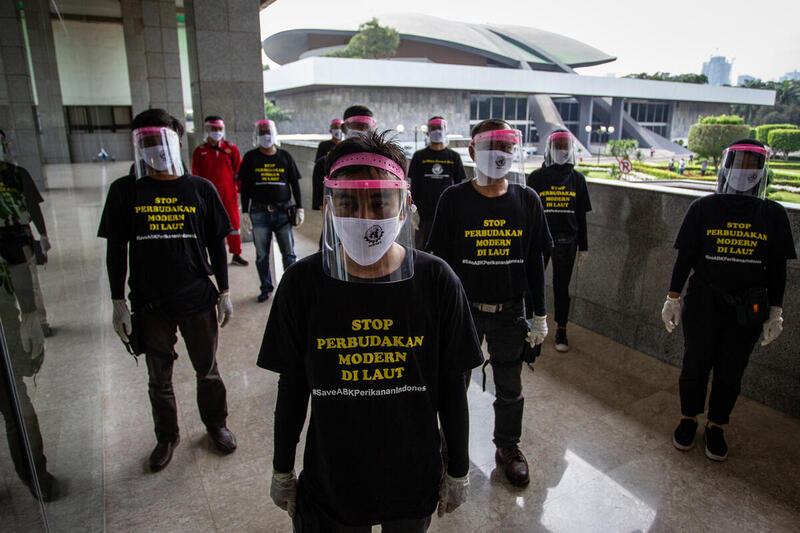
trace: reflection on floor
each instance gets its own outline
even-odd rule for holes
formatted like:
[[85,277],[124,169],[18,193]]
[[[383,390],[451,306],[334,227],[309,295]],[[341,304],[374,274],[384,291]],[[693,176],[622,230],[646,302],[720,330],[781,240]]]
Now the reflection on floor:
[[[291,531],[288,516],[272,504],[268,494],[271,471],[272,427],[277,376],[254,367],[254,361],[271,303],[257,304],[258,285],[252,244],[244,244],[250,267],[230,267],[235,319],[221,334],[219,365],[229,392],[229,427],[238,435],[239,451],[227,457],[213,451],[196,410],[194,375],[181,344],[175,375],[182,439],[171,464],[162,473],[149,474],[146,460],[155,442],[147,395],[146,369],[128,356],[111,328],[111,308],[104,269],[104,244],[94,236],[106,187],[128,165],[93,165],[51,166],[45,207],[53,245],[50,262],[41,277],[55,336],[48,340],[46,363],[31,394],[39,414],[51,471],[68,485],[67,497],[46,506],[53,530],[166,531]],[[534,373],[524,368],[526,398],[523,443],[532,471],[531,485],[523,490],[512,488],[495,468],[491,439],[493,391],[481,392],[478,371],[469,390],[471,411],[471,490],[469,502],[450,516],[434,520],[430,532],[516,531],[796,531],[800,520],[800,421],[744,398],[739,401],[727,436],[731,448],[728,462],[719,465],[704,458],[701,445],[686,454],[674,450],[670,436],[678,417],[677,369],[574,325],[570,327],[571,352],[556,353],[549,338]],[[36,509],[10,467],[5,446],[0,446],[0,530],[27,531],[32,527],[25,505],[8,506],[10,498]],[[318,213],[309,211],[306,223],[296,236],[299,257],[315,252],[320,226]]]

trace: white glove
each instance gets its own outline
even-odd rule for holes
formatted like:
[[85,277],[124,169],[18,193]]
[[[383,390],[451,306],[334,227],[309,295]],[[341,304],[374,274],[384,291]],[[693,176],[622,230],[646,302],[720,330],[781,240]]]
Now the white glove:
[[529,330],[527,337],[527,341],[532,348],[543,343],[548,333],[548,329],[546,321],[546,316],[534,316],[530,323]]
[[762,346],[766,346],[776,339],[783,331],[782,307],[772,306],[771,305],[769,317],[763,324],[763,338],[761,344]]
[[293,518],[295,514],[296,508],[297,479],[294,472],[286,473],[273,472],[270,490],[270,497],[277,506],[288,512],[289,516]]
[[224,292],[219,295],[217,303],[217,311],[220,327],[225,327],[229,321],[233,314],[233,309],[229,292]]
[[589,253],[588,251],[578,251],[577,254],[576,262],[578,267],[579,267],[583,266],[588,257]]
[[132,332],[131,315],[126,302],[123,298],[119,300],[112,300],[113,310],[112,322],[115,331],[124,343],[128,343],[129,339],[128,335]]
[[447,473],[441,484],[439,493],[438,516],[441,517],[446,513],[451,513],[467,500],[469,481],[469,475],[459,478],[452,477]]
[[298,228],[303,224],[304,220],[304,209],[302,208],[298,208],[297,211],[296,215],[296,219],[297,223],[295,227]]
[[245,230],[246,233],[252,234],[252,230],[253,228],[251,219],[249,213],[242,213],[240,220],[240,225],[241,229]]
[[410,222],[412,227],[415,231],[419,230],[420,224],[420,217],[416,208],[416,206],[415,205],[412,209],[410,217]]
[[20,329],[20,336],[23,350],[29,353],[33,357],[38,357],[42,352],[44,345],[44,336],[38,312],[34,311],[29,313],[23,313]]
[[51,245],[47,236],[45,235],[41,235],[40,238],[40,242],[42,249],[45,253],[49,251],[51,249]]
[[681,312],[681,307],[680,298],[673,298],[668,295],[663,307],[661,315],[667,331],[670,333],[680,324]]

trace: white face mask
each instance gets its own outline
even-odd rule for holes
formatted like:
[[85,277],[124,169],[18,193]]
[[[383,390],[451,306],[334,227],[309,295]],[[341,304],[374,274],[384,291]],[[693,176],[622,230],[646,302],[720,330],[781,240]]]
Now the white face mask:
[[213,131],[208,133],[208,138],[216,142],[217,142],[221,141],[224,135],[223,132],[217,131]]
[[734,190],[741,192],[746,192],[757,186],[761,179],[763,172],[761,169],[732,169],[728,172],[727,181],[727,185]]
[[361,266],[371,265],[377,262],[390,248],[400,230],[400,224],[397,216],[387,219],[379,220],[343,217],[338,217],[332,216],[334,229],[348,256]]
[[501,150],[475,150],[475,157],[476,167],[478,171],[479,185],[485,185],[489,182],[481,183],[481,173],[484,178],[501,179],[509,172],[513,159],[513,155]]
[[171,167],[171,161],[166,149],[162,144],[148,147],[141,148],[141,150],[145,163],[154,169],[159,172],[165,172]]
[[345,136],[347,139],[354,138],[358,136],[362,135],[367,132],[365,132],[354,128],[348,128]]
[[268,149],[274,145],[274,141],[273,140],[272,135],[259,135],[258,138],[258,142],[259,146],[264,147],[262,148]]
[[440,143],[444,142],[445,134],[443,130],[431,130],[429,133],[430,143]]
[[341,129],[334,129],[330,132],[332,133],[332,137],[337,140],[341,140],[345,136],[344,135]]
[[562,165],[568,163],[570,158],[570,151],[562,149],[554,149],[552,155],[552,160],[554,164]]

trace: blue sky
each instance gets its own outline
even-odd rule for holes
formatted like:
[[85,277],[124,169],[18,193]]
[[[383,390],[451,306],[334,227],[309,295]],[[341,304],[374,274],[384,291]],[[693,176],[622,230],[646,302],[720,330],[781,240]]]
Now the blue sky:
[[740,73],[774,80],[795,68],[800,70],[800,34],[797,23],[800,18],[800,0],[764,0],[746,3],[739,0],[681,0],[665,1],[643,0],[570,1],[512,0],[493,2],[485,0],[408,0],[393,2],[381,0],[279,0],[261,12],[262,38],[284,29],[313,26],[319,22],[360,16],[365,20],[389,12],[416,12],[464,22],[511,24],[531,26],[562,34],[584,42],[618,58],[615,62],[602,66],[579,69],[580,74],[601,75],[613,73],[619,76],[635,72],[665,71],[675,73],[700,72],[702,64],[713,54],[733,58],[732,83]]

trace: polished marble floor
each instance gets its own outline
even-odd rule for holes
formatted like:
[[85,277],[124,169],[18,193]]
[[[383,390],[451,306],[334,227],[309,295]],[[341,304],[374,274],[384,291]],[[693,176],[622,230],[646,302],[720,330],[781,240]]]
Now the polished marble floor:
[[[47,359],[35,385],[26,379],[41,424],[50,471],[63,482],[65,495],[44,507],[52,531],[193,531],[291,531],[289,516],[272,504],[268,494],[271,471],[272,427],[277,376],[255,367],[254,361],[271,303],[256,304],[258,285],[252,244],[244,244],[250,268],[230,267],[235,318],[221,333],[218,360],[229,393],[229,426],[238,436],[239,448],[232,456],[221,456],[213,450],[197,413],[193,372],[181,343],[174,376],[183,439],[166,471],[150,474],[146,460],[154,444],[145,366],[127,354],[111,328],[111,307],[105,274],[103,244],[95,235],[106,188],[127,164],[49,166],[45,205],[53,249],[41,280],[55,336],[47,340]],[[799,531],[800,522],[800,421],[742,397],[727,433],[731,451],[727,463],[713,463],[704,457],[701,446],[685,454],[674,450],[670,439],[678,414],[677,369],[578,326],[570,326],[571,352],[556,353],[549,338],[534,372],[523,368],[526,400],[522,447],[531,463],[532,481],[525,490],[511,487],[495,468],[491,438],[493,390],[480,391],[480,372],[475,373],[469,392],[471,412],[471,489],[469,501],[455,513],[433,521],[431,532],[468,532]],[[36,531],[41,525],[36,504],[13,473],[5,444],[0,445],[0,531]],[[308,220],[296,236],[298,257],[315,252],[320,226],[318,213],[309,211]]]

